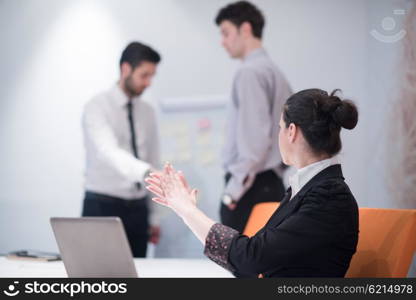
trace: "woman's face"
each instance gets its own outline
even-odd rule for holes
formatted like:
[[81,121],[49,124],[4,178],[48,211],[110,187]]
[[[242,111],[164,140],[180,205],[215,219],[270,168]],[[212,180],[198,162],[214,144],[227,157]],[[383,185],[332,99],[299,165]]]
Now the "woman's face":
[[279,123],[279,129],[280,127],[279,134],[279,146],[282,159],[283,163],[287,164],[285,165],[290,165],[290,160],[289,155],[290,157],[290,151],[288,151],[289,145],[289,128],[286,128],[286,125],[283,119],[283,115],[281,115]]

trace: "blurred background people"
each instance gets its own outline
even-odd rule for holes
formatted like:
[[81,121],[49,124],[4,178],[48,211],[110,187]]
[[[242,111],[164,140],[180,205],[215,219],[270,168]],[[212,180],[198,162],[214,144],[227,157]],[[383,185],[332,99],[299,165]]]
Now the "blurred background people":
[[159,144],[155,113],[152,107],[141,99],[141,95],[151,84],[161,58],[157,52],[148,46],[138,42],[132,42],[123,51],[120,61],[120,77],[118,82],[108,90],[100,93],[87,103],[84,110],[83,121],[84,142],[86,153],[85,194],[82,216],[119,216],[123,222],[134,257],[145,257],[149,238],[152,243],[158,243],[160,232],[160,210],[151,208],[149,213],[148,195],[143,184],[144,176],[159,165]]
[[220,10],[215,20],[220,29],[222,37],[222,45],[232,58],[241,60],[241,65],[235,74],[232,87],[231,102],[229,106],[227,121],[227,129],[223,154],[223,166],[225,170],[225,185],[220,210],[221,222],[226,225],[242,232],[252,209],[254,205],[260,202],[280,201],[284,194],[284,187],[282,179],[282,171],[283,167],[278,146],[276,142],[278,134],[278,119],[280,115],[282,105],[291,93],[290,85],[266,52],[262,44],[262,36],[265,20],[261,11],[254,5],[246,1],[240,1],[228,5]]

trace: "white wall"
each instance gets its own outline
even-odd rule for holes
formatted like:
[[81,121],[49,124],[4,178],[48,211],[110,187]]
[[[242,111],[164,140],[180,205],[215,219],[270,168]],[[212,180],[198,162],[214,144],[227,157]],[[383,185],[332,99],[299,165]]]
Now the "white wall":
[[[148,43],[161,52],[163,59],[153,86],[146,96],[154,101],[166,97],[228,93],[237,63],[229,59],[219,44],[220,36],[213,20],[217,10],[229,1],[177,0],[99,0],[94,1],[74,0],[1,0],[0,5],[0,80],[0,252],[26,248],[57,250],[48,222],[50,216],[78,216],[81,209],[84,155],[81,136],[80,119],[83,104],[95,93],[107,88],[117,80],[118,73],[117,64],[121,51],[130,40],[139,40]],[[384,187],[385,173],[375,144],[383,134],[384,106],[392,100],[393,87],[391,70],[399,48],[398,44],[384,44],[375,40],[368,32],[394,9],[406,6],[406,1],[282,0],[255,1],[266,14],[265,46],[286,75],[295,90],[313,87],[326,89],[343,88],[344,95],[356,100],[362,117],[356,130],[343,133],[344,149],[341,155],[347,180],[361,206],[396,207],[389,200]],[[213,205],[219,205],[216,198]]]

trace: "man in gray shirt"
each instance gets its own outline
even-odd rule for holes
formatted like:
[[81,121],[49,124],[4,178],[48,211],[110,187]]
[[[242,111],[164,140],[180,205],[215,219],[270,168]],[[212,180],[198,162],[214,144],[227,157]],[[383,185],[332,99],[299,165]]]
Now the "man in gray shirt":
[[226,139],[223,151],[223,166],[226,172],[225,181],[225,188],[222,198],[220,213],[222,223],[239,231],[243,231],[252,208],[256,203],[263,202],[280,201],[284,195],[284,188],[281,177],[283,166],[278,145],[279,123],[282,106],[285,101],[291,94],[291,89],[283,74],[278,69],[262,46],[262,32],[265,22],[261,11],[251,3],[244,1],[240,1],[228,5],[220,10],[215,20],[221,31],[222,37],[222,44],[232,58],[240,59],[242,63],[235,75],[232,90],[232,100],[229,107]]

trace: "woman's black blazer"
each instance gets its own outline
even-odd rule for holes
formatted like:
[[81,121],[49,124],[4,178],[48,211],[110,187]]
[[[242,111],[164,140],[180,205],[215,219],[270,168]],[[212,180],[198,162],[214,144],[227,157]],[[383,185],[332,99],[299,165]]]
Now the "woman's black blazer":
[[212,226],[207,237],[204,253],[211,259],[232,272],[238,277],[256,277],[261,274],[266,277],[343,277],[348,269],[352,257],[356,250],[358,239],[358,209],[356,201],[345,181],[342,174],[341,165],[337,164],[324,169],[314,177],[290,200],[291,194],[290,187],[279,206],[265,226],[256,234],[250,238],[230,228],[220,224],[216,224]]

